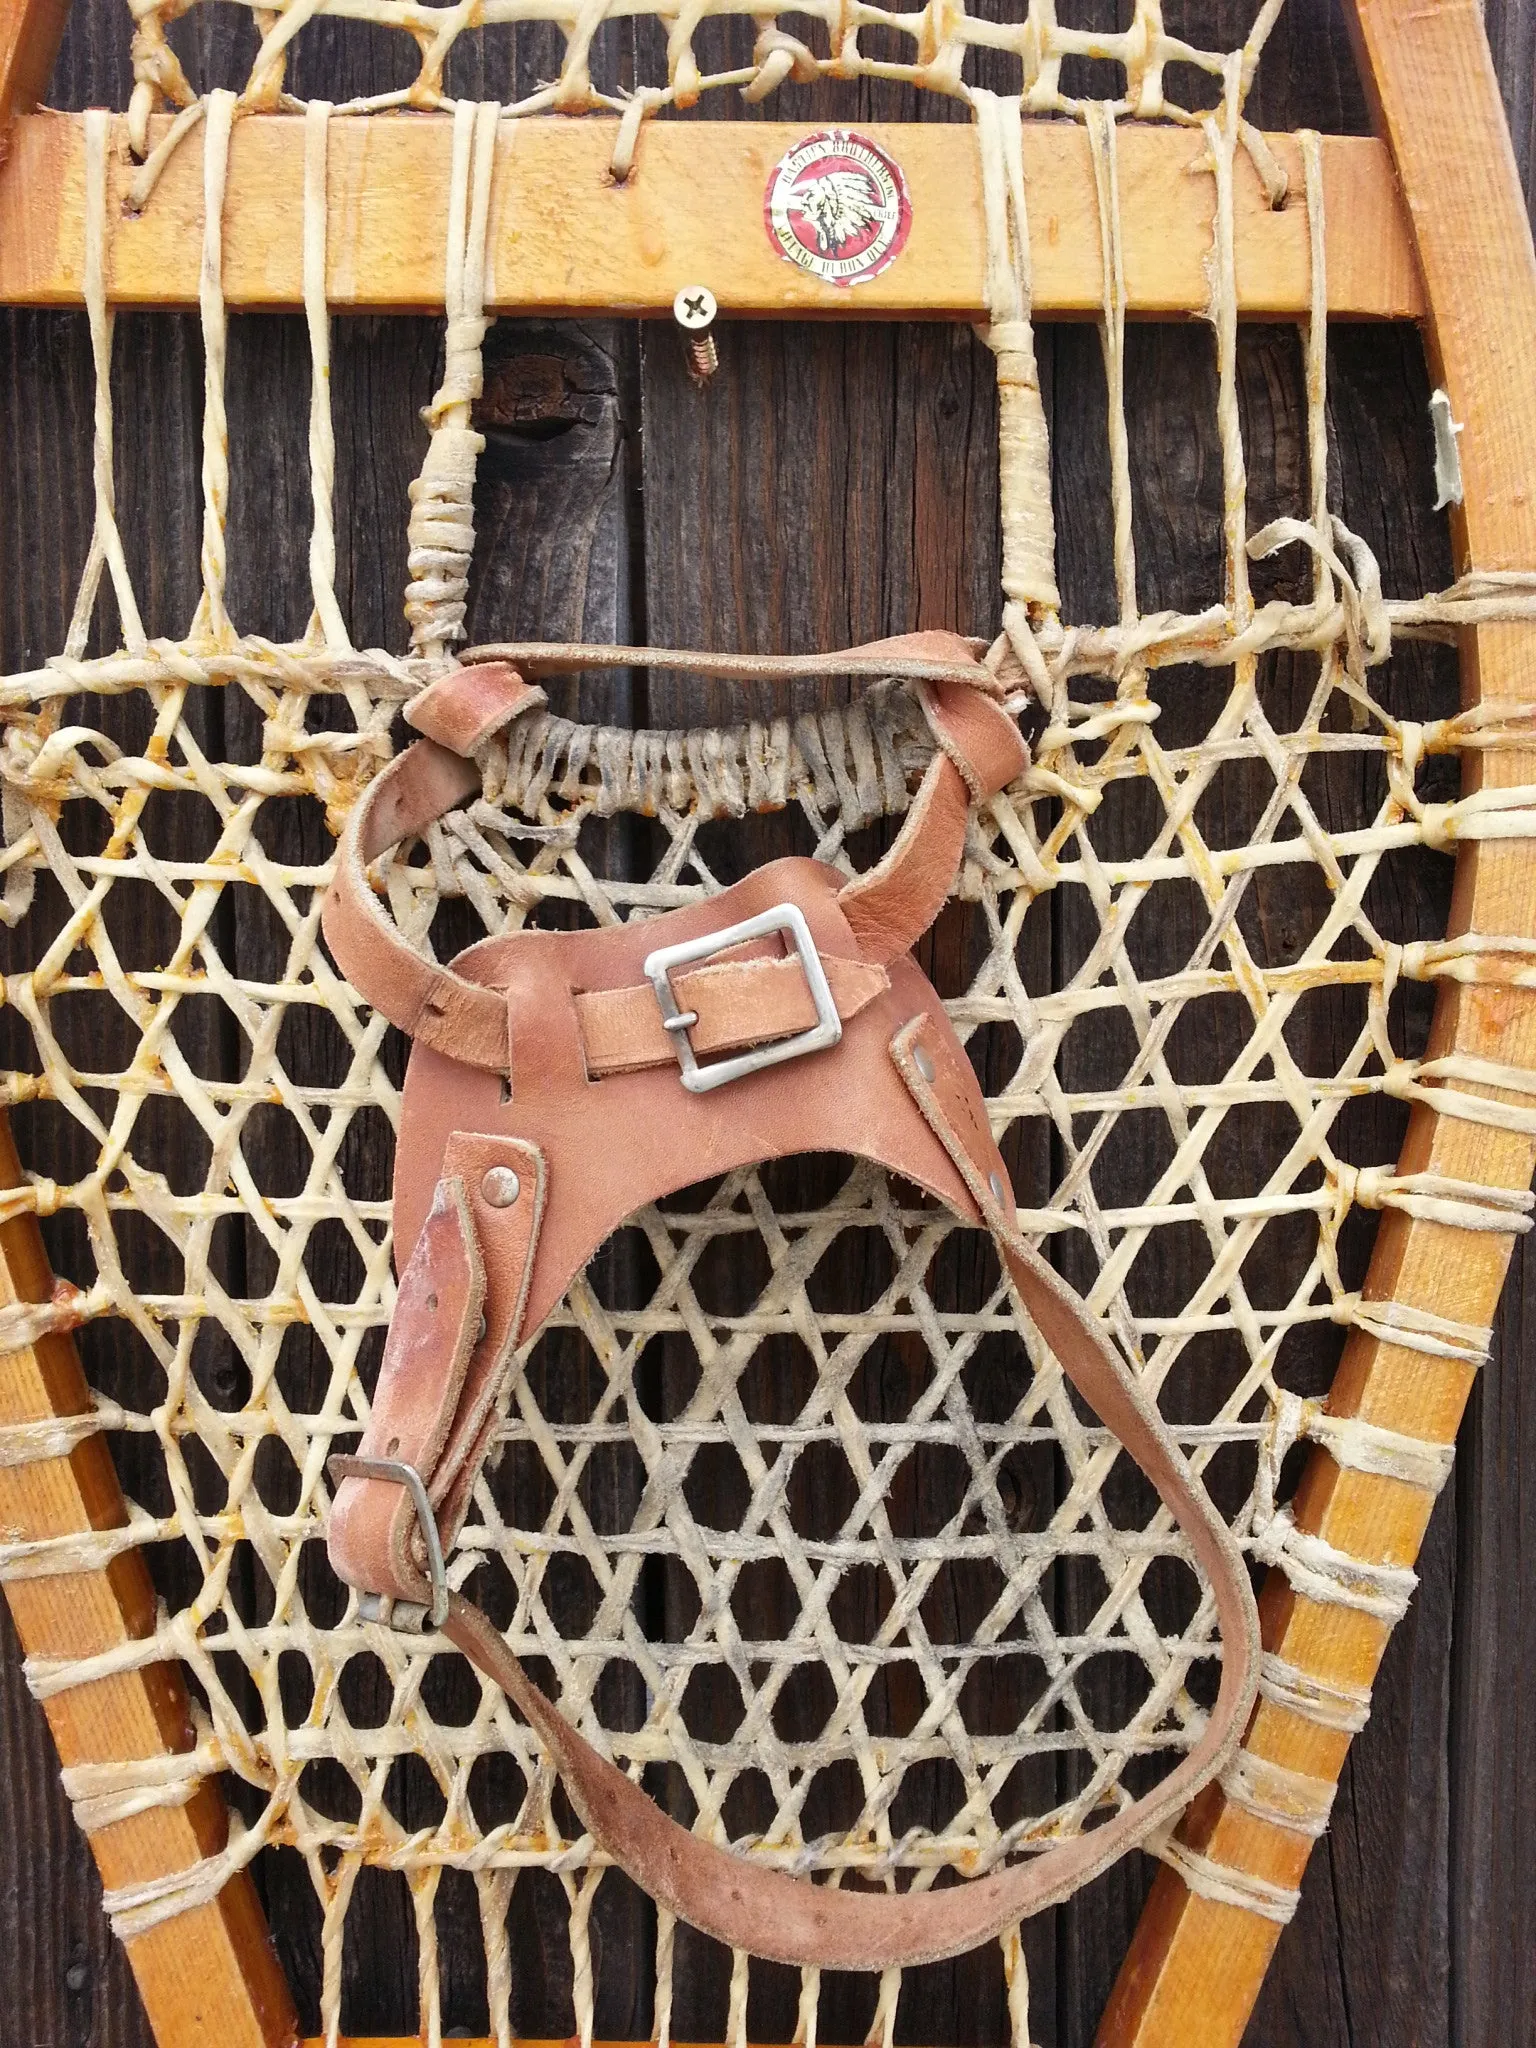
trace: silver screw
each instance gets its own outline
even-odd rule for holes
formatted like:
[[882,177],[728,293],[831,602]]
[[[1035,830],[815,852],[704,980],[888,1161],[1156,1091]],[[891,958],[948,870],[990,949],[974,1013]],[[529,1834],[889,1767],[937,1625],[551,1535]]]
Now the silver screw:
[[484,1176],[481,1185],[481,1194],[488,1206],[497,1209],[507,1208],[516,1203],[520,1194],[520,1179],[516,1172],[505,1166],[491,1168]]
[[933,1060],[923,1046],[919,1045],[914,1048],[913,1059],[917,1071],[924,1082],[931,1084],[935,1080],[936,1070]]
[[988,1185],[993,1196],[999,1205],[1006,1206],[1008,1194],[1005,1182],[1000,1174],[994,1172],[989,1175]]
[[687,340],[690,374],[695,381],[701,383],[713,376],[718,367],[718,350],[711,330],[718,311],[715,297],[709,289],[701,285],[688,285],[679,290],[674,299],[674,317]]

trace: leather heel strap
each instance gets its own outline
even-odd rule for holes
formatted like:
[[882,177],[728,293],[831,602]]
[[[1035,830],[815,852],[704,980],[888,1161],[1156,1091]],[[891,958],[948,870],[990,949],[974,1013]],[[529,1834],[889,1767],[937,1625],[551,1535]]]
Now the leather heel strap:
[[[406,1102],[443,1089],[442,1151],[426,1154],[437,1193],[415,1236],[364,1442],[365,1465],[339,1488],[329,1533],[333,1559],[352,1584],[412,1601],[425,1591],[415,1498],[380,1468],[409,1466],[447,1548],[480,1467],[515,1346],[527,1340],[608,1229],[663,1186],[675,1190],[734,1158],[777,1157],[831,1143],[906,1175],[991,1234],[1015,1298],[1067,1375],[1155,1486],[1210,1585],[1222,1631],[1222,1666],[1216,1704],[1191,1747],[1153,1792],[1034,1858],[946,1890],[876,1895],[810,1883],[691,1835],[590,1745],[530,1680],[493,1626],[458,1595],[447,1599],[446,1634],[517,1703],[546,1745],[594,1839],[661,1905],[730,1946],[799,1966],[877,1971],[962,1953],[1072,1892],[1175,1814],[1222,1768],[1240,1736],[1257,1687],[1258,1618],[1242,1557],[1139,1382],[1079,1299],[1019,1236],[1003,1167],[972,1068],[908,950],[941,908],[961,857],[969,812],[1021,773],[1029,756],[988,675],[954,636],[923,635],[797,666],[769,663],[726,673],[908,674],[918,687],[938,748],[891,850],[875,870],[844,886],[819,864],[785,860],[735,885],[722,927],[692,904],[649,927],[566,933],[513,933],[473,950],[484,984],[420,957],[382,913],[365,875],[368,862],[475,791],[480,771],[460,754],[540,699],[513,671],[461,670],[421,697],[414,721],[430,734],[379,775],[350,820],[324,926],[335,954],[364,996],[419,1040]],[[664,1094],[653,1067],[677,1064],[655,978],[700,1052],[799,1031],[829,995],[809,993],[808,956],[849,1029],[788,1082],[772,1061],[747,1062],[733,1116]],[[613,1174],[593,1184],[593,1118],[602,1118],[602,1140],[655,1179],[650,1193]],[[791,954],[766,945],[793,903],[806,935]],[[501,1098],[488,1074],[510,1074],[514,1010],[525,1071]],[[569,1042],[550,1026],[557,997],[570,1013]],[[461,1118],[478,1102],[488,1127],[466,1130]],[[570,666],[572,650],[543,649],[551,667]]]
[[968,1064],[925,1019],[917,1017],[895,1039],[890,1052],[918,1111],[943,1143],[974,1196],[1016,1294],[1070,1379],[1153,1482],[1210,1582],[1221,1628],[1222,1668],[1216,1705],[1193,1747],[1155,1789],[1099,1826],[1032,1859],[942,1891],[871,1895],[809,1882],[697,1837],[662,1812],[635,1782],[595,1750],[535,1685],[486,1616],[457,1594],[450,1597],[444,1632],[523,1712],[556,1764],[573,1804],[594,1839],[659,1905],[732,1948],[796,1966],[858,1971],[907,1967],[967,1952],[1024,1918],[1064,1899],[1172,1818],[1224,1767],[1242,1732],[1255,1697],[1259,1646],[1256,1608],[1241,1555],[1141,1386],[1068,1287],[1018,1236],[1010,1205],[976,1164],[979,1097]]
[[[909,1966],[964,1952],[1069,1895],[1176,1815],[1223,1768],[1240,1738],[1255,1696],[1258,1666],[1258,1619],[1243,1558],[1136,1377],[1079,1299],[1020,1237],[974,1073],[941,1017],[926,1012],[913,1017],[889,1043],[888,1059],[903,1084],[906,1111],[936,1136],[972,1206],[953,1205],[989,1231],[1014,1294],[1069,1379],[1154,1485],[1212,1590],[1221,1636],[1221,1673],[1215,1705],[1192,1746],[1155,1789],[1084,1833],[1027,1860],[946,1890],[872,1895],[811,1882],[770,1867],[767,1858],[730,1852],[689,1832],[661,1811],[632,1779],[601,1755],[532,1682],[493,1625],[461,1596],[450,1597],[444,1632],[522,1711],[547,1749],[593,1839],[649,1894],[675,1915],[734,1948],[798,1966],[864,1971]],[[410,1508],[401,1497],[394,1508],[408,1523]],[[452,1161],[471,1140],[453,1139]],[[374,1425],[384,1429],[383,1403],[377,1403]]]

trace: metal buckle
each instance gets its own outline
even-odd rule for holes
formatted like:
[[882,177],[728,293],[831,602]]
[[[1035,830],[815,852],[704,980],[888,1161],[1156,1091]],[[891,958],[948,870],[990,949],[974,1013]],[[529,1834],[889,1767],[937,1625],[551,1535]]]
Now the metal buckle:
[[424,1481],[415,1467],[403,1461],[336,1453],[327,1463],[328,1475],[337,1483],[349,1478],[383,1479],[403,1485],[410,1496],[425,1546],[432,1598],[429,1606],[376,1593],[362,1594],[358,1610],[360,1619],[377,1621],[404,1631],[418,1631],[425,1621],[435,1630],[441,1628],[449,1610],[445,1560],[437,1527]]
[[[806,918],[797,906],[785,903],[722,930],[651,952],[642,966],[655,991],[665,1029],[671,1034],[680,1064],[682,1085],[691,1093],[706,1092],[772,1066],[836,1045],[842,1037],[842,1022]],[[815,1006],[817,1022],[804,1032],[701,1067],[687,1034],[698,1019],[697,1012],[680,1010],[671,981],[672,972],[778,930],[790,935]]]

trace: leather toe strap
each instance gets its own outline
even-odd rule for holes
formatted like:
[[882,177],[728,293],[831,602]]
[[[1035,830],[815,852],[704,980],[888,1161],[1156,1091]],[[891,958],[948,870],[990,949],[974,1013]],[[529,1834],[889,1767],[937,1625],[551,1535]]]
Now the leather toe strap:
[[[497,990],[475,983],[419,952],[384,913],[366,873],[374,859],[475,795],[481,774],[471,755],[507,726],[545,703],[544,692],[504,661],[481,661],[441,677],[411,703],[405,716],[425,737],[393,760],[370,784],[346,826],[321,919],[328,945],[349,982],[380,1012],[417,1041],[482,1070],[506,1074],[513,1058],[505,1004]],[[910,950],[941,909],[960,860],[970,805],[996,793],[1023,772],[1030,756],[1018,728],[996,700],[996,682],[964,639],[931,631],[880,642],[841,655],[790,662],[748,656],[754,675],[911,674],[938,747],[891,850],[877,867],[848,884],[842,895],[866,967],[883,967]],[[546,647],[545,666],[560,667],[635,657],[639,650]],[[713,1034],[718,1047],[745,1042],[737,1026],[750,1007],[744,991],[733,1001],[737,1025],[726,1020]],[[718,987],[716,1010],[733,1007]],[[621,1048],[620,1067],[635,1061]]]

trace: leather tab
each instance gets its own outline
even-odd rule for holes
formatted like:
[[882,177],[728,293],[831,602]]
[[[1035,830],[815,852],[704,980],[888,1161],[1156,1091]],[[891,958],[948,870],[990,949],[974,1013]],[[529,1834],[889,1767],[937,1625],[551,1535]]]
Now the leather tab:
[[[457,1132],[448,1138],[443,1169],[460,1177],[466,1189],[486,1277],[485,1332],[470,1359],[458,1393],[450,1431],[428,1485],[446,1551],[457,1536],[494,1427],[496,1397],[509,1373],[513,1351],[520,1340],[547,1191],[547,1165],[539,1147],[502,1136]],[[511,1200],[507,1174],[517,1177],[517,1194]]]
[[959,770],[974,802],[983,802],[1019,778],[1029,766],[1030,751],[1013,718],[995,701],[964,685],[946,679],[920,684],[917,691],[928,723],[938,745]]
[[[538,1148],[506,1138],[455,1133],[449,1140],[432,1203],[402,1276],[361,1454],[413,1465],[426,1485],[446,1553],[458,1532],[493,1417],[494,1398],[518,1334],[544,1200],[545,1166]],[[364,1590],[419,1601],[426,1583],[413,1506],[404,1489],[389,1480],[354,1477],[344,1480],[333,1503],[328,1535],[330,1558],[340,1577]]]
[[1031,756],[1015,722],[999,705],[964,682],[941,680],[921,683],[918,694],[940,750],[926,774],[895,843],[877,867],[848,884],[839,900],[866,956],[887,964],[911,948],[941,911],[961,861],[971,804],[996,794],[1023,773]]
[[405,706],[404,719],[419,733],[460,757],[469,757],[521,714],[548,701],[543,691],[523,678],[508,662],[488,662],[461,666],[436,679]]
[[367,788],[343,832],[332,882],[322,909],[322,926],[328,946],[348,981],[373,1007],[414,1038],[448,1051],[463,1062],[495,1072],[507,1071],[509,1055],[504,1005],[488,990],[468,982],[419,953],[380,910],[366,868],[385,849],[417,833],[473,793],[480,781],[474,764],[425,739],[398,756]]
[[[368,1425],[359,1448],[360,1455],[409,1463],[429,1484],[447,1435],[472,1350],[478,1341],[486,1288],[484,1267],[462,1180],[448,1174],[437,1183],[428,1216],[401,1279]],[[332,1509],[327,1540],[333,1565],[344,1579],[365,1589],[419,1601],[426,1581],[415,1551],[415,1512],[406,1490],[385,1479],[352,1477],[341,1482]]]
[[886,966],[907,953],[934,921],[947,898],[963,852],[970,800],[964,779],[947,753],[934,756],[893,847],[876,867],[846,885],[839,902],[865,956]]
[[[807,1031],[817,1022],[814,999],[797,956],[737,959],[676,974],[672,983],[679,1009],[697,1014],[688,1036],[697,1055],[727,1053]],[[654,988],[649,984],[575,994],[587,1073],[594,1077],[678,1064],[673,1034],[666,1030]],[[847,1023],[890,984],[884,969],[858,961],[823,954],[822,962],[840,1018]]]

